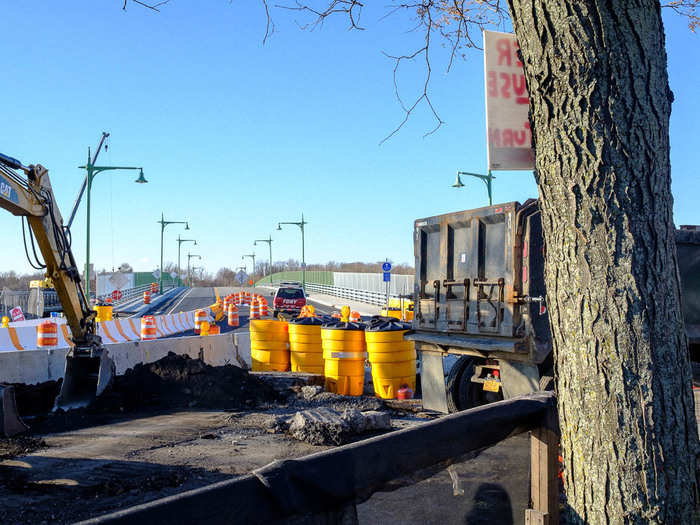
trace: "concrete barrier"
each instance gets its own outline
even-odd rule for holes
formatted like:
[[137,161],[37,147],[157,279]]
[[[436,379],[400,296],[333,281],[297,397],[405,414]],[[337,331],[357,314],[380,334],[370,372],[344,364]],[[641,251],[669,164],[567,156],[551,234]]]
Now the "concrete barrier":
[[[196,358],[201,356],[208,365],[217,366],[229,364],[246,369],[251,369],[250,341],[249,334],[226,333],[209,336],[194,336],[159,340],[128,342],[105,345],[108,355],[115,363],[117,375],[121,375],[137,364],[155,362],[171,352]],[[28,350],[0,353],[0,383],[14,383],[35,384],[47,381],[57,380],[63,377],[68,348],[47,350]]]
[[[44,319],[33,322],[10,323],[9,328],[0,328],[0,353],[7,352],[37,350],[37,329],[39,322]],[[98,334],[102,337],[104,344],[113,344],[140,340],[140,318],[117,318],[113,320],[98,323]],[[155,316],[157,324],[157,337],[165,337],[194,328],[194,312],[183,312],[181,313]],[[68,348],[72,345],[69,338],[70,334],[65,318],[53,318],[59,327],[57,348]]]

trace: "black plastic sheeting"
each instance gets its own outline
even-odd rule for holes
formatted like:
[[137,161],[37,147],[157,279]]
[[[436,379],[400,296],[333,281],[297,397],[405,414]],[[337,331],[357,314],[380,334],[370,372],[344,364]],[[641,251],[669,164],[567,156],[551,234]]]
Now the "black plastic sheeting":
[[411,328],[411,323],[403,322],[394,318],[380,317],[371,319],[367,324],[366,331],[373,332],[403,331],[410,330]]
[[366,327],[365,323],[359,322],[345,322],[338,320],[333,320],[323,324],[322,327],[323,329],[344,330],[349,330],[364,331]]
[[325,321],[318,317],[299,317],[288,320],[288,323],[298,325],[322,325]]
[[229,523],[267,523],[293,516],[325,513],[347,504],[365,501],[375,492],[392,487],[391,482],[437,465],[445,467],[470,452],[491,446],[512,436],[541,427],[556,430],[556,399],[553,392],[539,392],[534,394],[490,404],[439,418],[419,425],[296,459],[276,461],[243,477],[217,483],[87,521],[82,523],[137,524],[169,523],[178,524],[205,522],[209,525]]

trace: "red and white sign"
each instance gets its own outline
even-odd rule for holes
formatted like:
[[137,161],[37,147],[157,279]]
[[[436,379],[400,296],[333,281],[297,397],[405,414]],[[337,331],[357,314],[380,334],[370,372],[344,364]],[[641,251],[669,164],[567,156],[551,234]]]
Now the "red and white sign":
[[122,292],[119,290],[114,290],[111,294],[111,296],[114,301],[118,301],[121,300],[122,296]]
[[12,321],[13,322],[24,321],[25,317],[21,308],[22,307],[16,306],[18,307],[15,307],[10,310],[10,314]]
[[488,168],[492,170],[532,170],[534,166],[534,154],[531,143],[532,139],[528,117],[529,101],[522,64],[518,57],[519,46],[514,34],[489,31],[484,31],[484,51]]

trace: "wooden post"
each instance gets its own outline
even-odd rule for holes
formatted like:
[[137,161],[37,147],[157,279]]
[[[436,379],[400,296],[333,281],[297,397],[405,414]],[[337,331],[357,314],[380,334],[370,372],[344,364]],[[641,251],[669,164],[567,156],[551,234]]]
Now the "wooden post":
[[526,525],[557,525],[559,521],[559,494],[558,471],[559,439],[556,433],[546,428],[539,428],[531,432],[531,466],[530,470],[531,482],[531,493],[532,509],[526,510]]

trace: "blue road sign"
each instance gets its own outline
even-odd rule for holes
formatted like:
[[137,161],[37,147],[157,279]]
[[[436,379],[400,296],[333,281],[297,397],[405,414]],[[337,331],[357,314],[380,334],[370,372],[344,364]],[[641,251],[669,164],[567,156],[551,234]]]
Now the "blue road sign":
[[[382,268],[384,272],[390,272],[392,267],[390,262],[385,262],[382,264]],[[385,276],[385,281],[388,280]]]
[[386,282],[390,282],[391,278],[391,273],[389,272],[384,272],[383,275],[383,281]]

